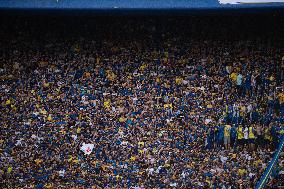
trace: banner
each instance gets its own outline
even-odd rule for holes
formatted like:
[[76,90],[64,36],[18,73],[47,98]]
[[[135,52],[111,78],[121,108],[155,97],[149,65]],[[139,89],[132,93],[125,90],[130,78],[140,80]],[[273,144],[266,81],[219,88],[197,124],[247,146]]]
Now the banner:
[[218,1],[222,4],[251,4],[266,3],[283,3],[284,1],[284,0],[220,0]]

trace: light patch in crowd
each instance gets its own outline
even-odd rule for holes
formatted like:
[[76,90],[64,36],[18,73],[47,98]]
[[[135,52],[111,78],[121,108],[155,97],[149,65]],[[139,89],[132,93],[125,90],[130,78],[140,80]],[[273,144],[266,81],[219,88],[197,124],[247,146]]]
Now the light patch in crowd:
[[220,0],[218,1],[222,4],[251,4],[266,3],[284,3],[284,0]]
[[80,149],[81,149],[81,152],[82,150],[85,154],[86,155],[90,155],[93,150],[94,146],[94,144],[89,144],[83,143]]

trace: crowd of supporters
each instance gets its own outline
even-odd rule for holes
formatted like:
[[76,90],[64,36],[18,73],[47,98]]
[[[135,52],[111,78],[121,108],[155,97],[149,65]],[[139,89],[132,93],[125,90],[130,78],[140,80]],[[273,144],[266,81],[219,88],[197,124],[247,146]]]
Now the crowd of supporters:
[[[281,31],[275,33],[271,31],[275,25],[264,25],[263,34],[255,35],[248,32],[255,29],[247,28],[236,31],[240,24],[206,18],[202,22],[198,19],[150,19],[118,20],[114,21],[102,18],[75,23],[69,20],[57,21],[51,18],[44,20],[34,19],[13,19],[13,23],[4,22],[1,34],[0,105],[0,183],[3,188],[97,188],[218,188],[226,189],[241,188],[253,188],[263,173],[279,143],[283,131],[284,97],[283,85],[284,77],[284,55]],[[283,186],[281,174],[270,180],[269,187]],[[93,144],[94,147],[88,155],[81,150],[82,144]],[[278,167],[278,173],[283,171],[283,159]]]

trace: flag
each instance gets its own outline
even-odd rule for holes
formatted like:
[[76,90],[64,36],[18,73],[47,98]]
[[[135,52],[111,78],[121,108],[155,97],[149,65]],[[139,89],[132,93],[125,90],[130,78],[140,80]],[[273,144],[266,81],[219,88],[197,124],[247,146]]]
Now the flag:
[[81,148],[79,149],[85,153],[85,155],[90,155],[93,150],[94,146],[94,144],[87,144],[83,143]]
[[253,4],[264,3],[283,3],[284,1],[284,0],[220,0],[218,1],[222,4],[248,4],[255,3]]

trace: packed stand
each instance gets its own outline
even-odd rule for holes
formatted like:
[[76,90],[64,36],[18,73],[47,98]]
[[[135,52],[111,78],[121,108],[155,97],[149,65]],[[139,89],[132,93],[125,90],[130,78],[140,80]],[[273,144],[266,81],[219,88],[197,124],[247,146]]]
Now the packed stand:
[[[49,28],[36,20],[16,20],[17,24],[5,26],[1,33],[2,39],[0,81],[1,116],[0,155],[0,183],[3,188],[171,188],[253,188],[261,176],[272,157],[283,133],[284,97],[283,85],[284,75],[284,60],[283,47],[273,37],[259,36],[262,40],[249,36],[248,38],[231,33],[230,28],[218,30],[218,24],[205,19],[203,27],[198,25],[199,19],[169,20],[159,24],[160,20],[117,21],[101,20],[92,25],[92,21],[77,23],[48,20]],[[278,168],[282,170],[281,175],[270,182],[278,183],[283,171],[283,160]],[[221,33],[219,35],[205,33],[212,28]],[[23,27],[13,26],[18,24]]]

